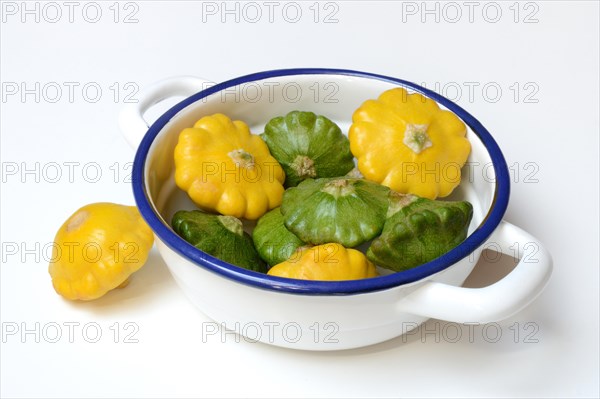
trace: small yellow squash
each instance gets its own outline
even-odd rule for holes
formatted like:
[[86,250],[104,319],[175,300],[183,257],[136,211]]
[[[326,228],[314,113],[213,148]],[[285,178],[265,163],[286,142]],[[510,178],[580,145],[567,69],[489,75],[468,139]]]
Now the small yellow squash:
[[377,276],[376,268],[366,257],[362,252],[354,249],[348,249],[337,243],[329,243],[312,247],[303,247],[299,249],[287,260],[272,267],[268,273],[270,275],[298,279],[331,281],[363,279]]
[[60,228],[56,235],[53,247],[53,254],[49,267],[49,271],[55,291],[66,299],[75,300],[92,300],[102,296],[112,289],[125,286],[130,275],[142,267],[146,261],[154,240],[153,232],[143,219],[136,206],[128,206],[111,203],[94,203],[81,208],[70,217]]
[[259,136],[251,134],[248,126],[243,121],[233,121],[222,113],[200,118],[192,128],[184,129],[180,134],[178,143],[175,149],[175,180],[178,187],[187,192],[190,197],[199,207],[225,215],[254,220],[281,204],[285,175],[281,166],[271,155],[267,146]]
[[435,101],[417,93],[409,94],[404,88],[394,88],[382,93],[377,100],[367,100],[353,113],[353,123],[349,131],[351,150],[358,160],[358,168],[365,178],[383,184],[400,193],[411,194],[431,199],[448,196],[461,181],[461,169],[466,161],[471,149],[469,141],[465,136],[467,127],[453,112],[441,110]]

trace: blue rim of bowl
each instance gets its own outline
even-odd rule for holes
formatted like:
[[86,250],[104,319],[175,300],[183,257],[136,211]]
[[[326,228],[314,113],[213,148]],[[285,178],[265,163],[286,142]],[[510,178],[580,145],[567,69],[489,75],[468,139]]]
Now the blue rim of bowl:
[[[510,192],[510,182],[507,165],[501,150],[487,129],[474,117],[455,103],[437,93],[408,81],[382,75],[352,70],[319,68],[299,68],[266,71],[247,75],[223,82],[199,92],[183,100],[164,113],[156,122],[152,124],[142,140],[135,156],[132,174],[133,190],[136,203],[143,217],[163,243],[179,254],[198,266],[240,283],[267,290],[307,295],[340,295],[357,294],[388,289],[420,280],[446,269],[466,257],[483,244],[500,223],[507,208]],[[460,117],[482,141],[490,155],[496,176],[496,189],[490,210],[481,224],[458,246],[447,253],[429,262],[409,270],[367,279],[343,281],[311,281],[276,277],[244,269],[220,260],[196,248],[181,238],[164,222],[152,205],[145,186],[145,165],[146,157],[155,138],[166,124],[180,111],[191,104],[219,91],[241,84],[277,77],[300,75],[343,75],[389,82],[415,91],[435,100]]]

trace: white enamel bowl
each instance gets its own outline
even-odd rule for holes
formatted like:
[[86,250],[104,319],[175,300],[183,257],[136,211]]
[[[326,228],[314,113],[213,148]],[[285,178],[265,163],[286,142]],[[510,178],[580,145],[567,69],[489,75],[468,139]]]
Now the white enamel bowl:
[[[285,347],[309,350],[334,350],[361,347],[381,342],[408,332],[431,317],[456,322],[484,323],[509,317],[530,303],[542,290],[551,274],[552,264],[551,257],[538,240],[522,230],[502,220],[508,201],[510,188],[506,163],[496,143],[484,127],[467,112],[444,97],[406,81],[357,71],[316,69],[297,69],[264,72],[242,77],[209,87],[205,80],[189,77],[173,78],[157,83],[143,92],[139,103],[127,106],[120,115],[120,125],[127,139],[138,148],[133,169],[133,186],[136,202],[144,218],[155,232],[158,249],[177,283],[193,303],[210,318],[254,340]],[[172,215],[179,209],[195,209],[186,194],[175,186],[173,155],[179,132],[203,116],[219,112],[248,123],[253,133],[260,133],[270,119],[294,110],[312,111],[334,120],[346,132],[353,112],[365,100],[377,97],[382,91],[398,86],[429,96],[458,115],[469,127],[467,136],[472,145],[472,152],[464,169],[462,183],[449,199],[466,199],[473,204],[474,214],[467,239],[455,249],[431,262],[407,271],[364,280],[337,282],[306,281],[273,277],[239,268],[221,261],[195,248],[176,235],[169,226]],[[517,247],[522,259],[511,273],[491,286],[475,289],[461,287],[487,246],[512,255]],[[144,114],[152,105],[173,96],[190,96],[172,108],[151,124],[145,121]],[[535,255],[522,257],[525,248],[535,248]]]

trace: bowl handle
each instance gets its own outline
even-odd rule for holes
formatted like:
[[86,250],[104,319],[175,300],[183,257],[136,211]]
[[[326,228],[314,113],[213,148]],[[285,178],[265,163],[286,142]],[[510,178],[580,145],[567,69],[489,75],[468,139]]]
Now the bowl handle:
[[481,288],[468,288],[458,287],[436,282],[427,282],[399,302],[399,308],[403,312],[460,323],[483,323],[502,320],[511,316],[523,309],[537,297],[545,286],[552,272],[552,259],[549,253],[536,238],[519,228],[503,220],[488,241],[488,245],[494,243],[494,247],[500,247],[503,254],[513,254],[517,252],[520,259],[519,263],[509,274],[499,281],[489,286]]
[[205,79],[189,76],[180,76],[165,79],[157,82],[140,91],[139,96],[139,102],[127,104],[122,109],[119,116],[119,126],[122,133],[128,142],[134,149],[137,148],[151,123],[144,118],[144,114],[149,108],[166,99],[177,96],[189,96],[209,87],[215,84]]

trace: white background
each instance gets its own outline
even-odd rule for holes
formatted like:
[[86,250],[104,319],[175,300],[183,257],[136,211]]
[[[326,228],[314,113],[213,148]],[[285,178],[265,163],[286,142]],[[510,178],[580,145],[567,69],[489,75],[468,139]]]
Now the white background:
[[[1,53],[2,103],[0,112],[2,173],[1,210],[1,393],[2,397],[329,396],[492,396],[599,397],[598,266],[599,3],[555,1],[475,3],[365,2],[297,3],[302,13],[294,24],[296,7],[281,3],[227,4],[234,13],[226,14],[221,3],[146,1],[98,4],[102,14],[94,24],[96,6],[75,1],[72,16],[64,3],[27,2],[26,8],[39,11],[28,15],[20,2],[2,2]],[[552,252],[556,269],[546,290],[530,307],[500,324],[464,330],[455,343],[457,325],[431,320],[413,335],[366,348],[332,353],[297,352],[237,340],[234,335],[202,335],[207,319],[189,303],[176,286],[156,251],[128,287],[91,303],[67,303],[52,291],[44,248],[64,220],[83,204],[101,201],[133,203],[130,185],[126,180],[134,153],[122,138],[115,121],[126,96],[155,81],[173,75],[198,75],[217,82],[260,70],[304,66],[348,68],[384,74],[422,83],[452,98],[477,117],[492,132],[506,156],[514,182],[506,219],[538,237]],[[480,262],[470,284],[480,284],[512,261]],[[34,333],[22,335],[23,329],[34,329],[40,328],[39,343]],[[97,343],[87,343],[95,334],[98,326],[102,335]],[[71,340],[67,323],[77,323]],[[59,325],[62,338],[52,344]]]

